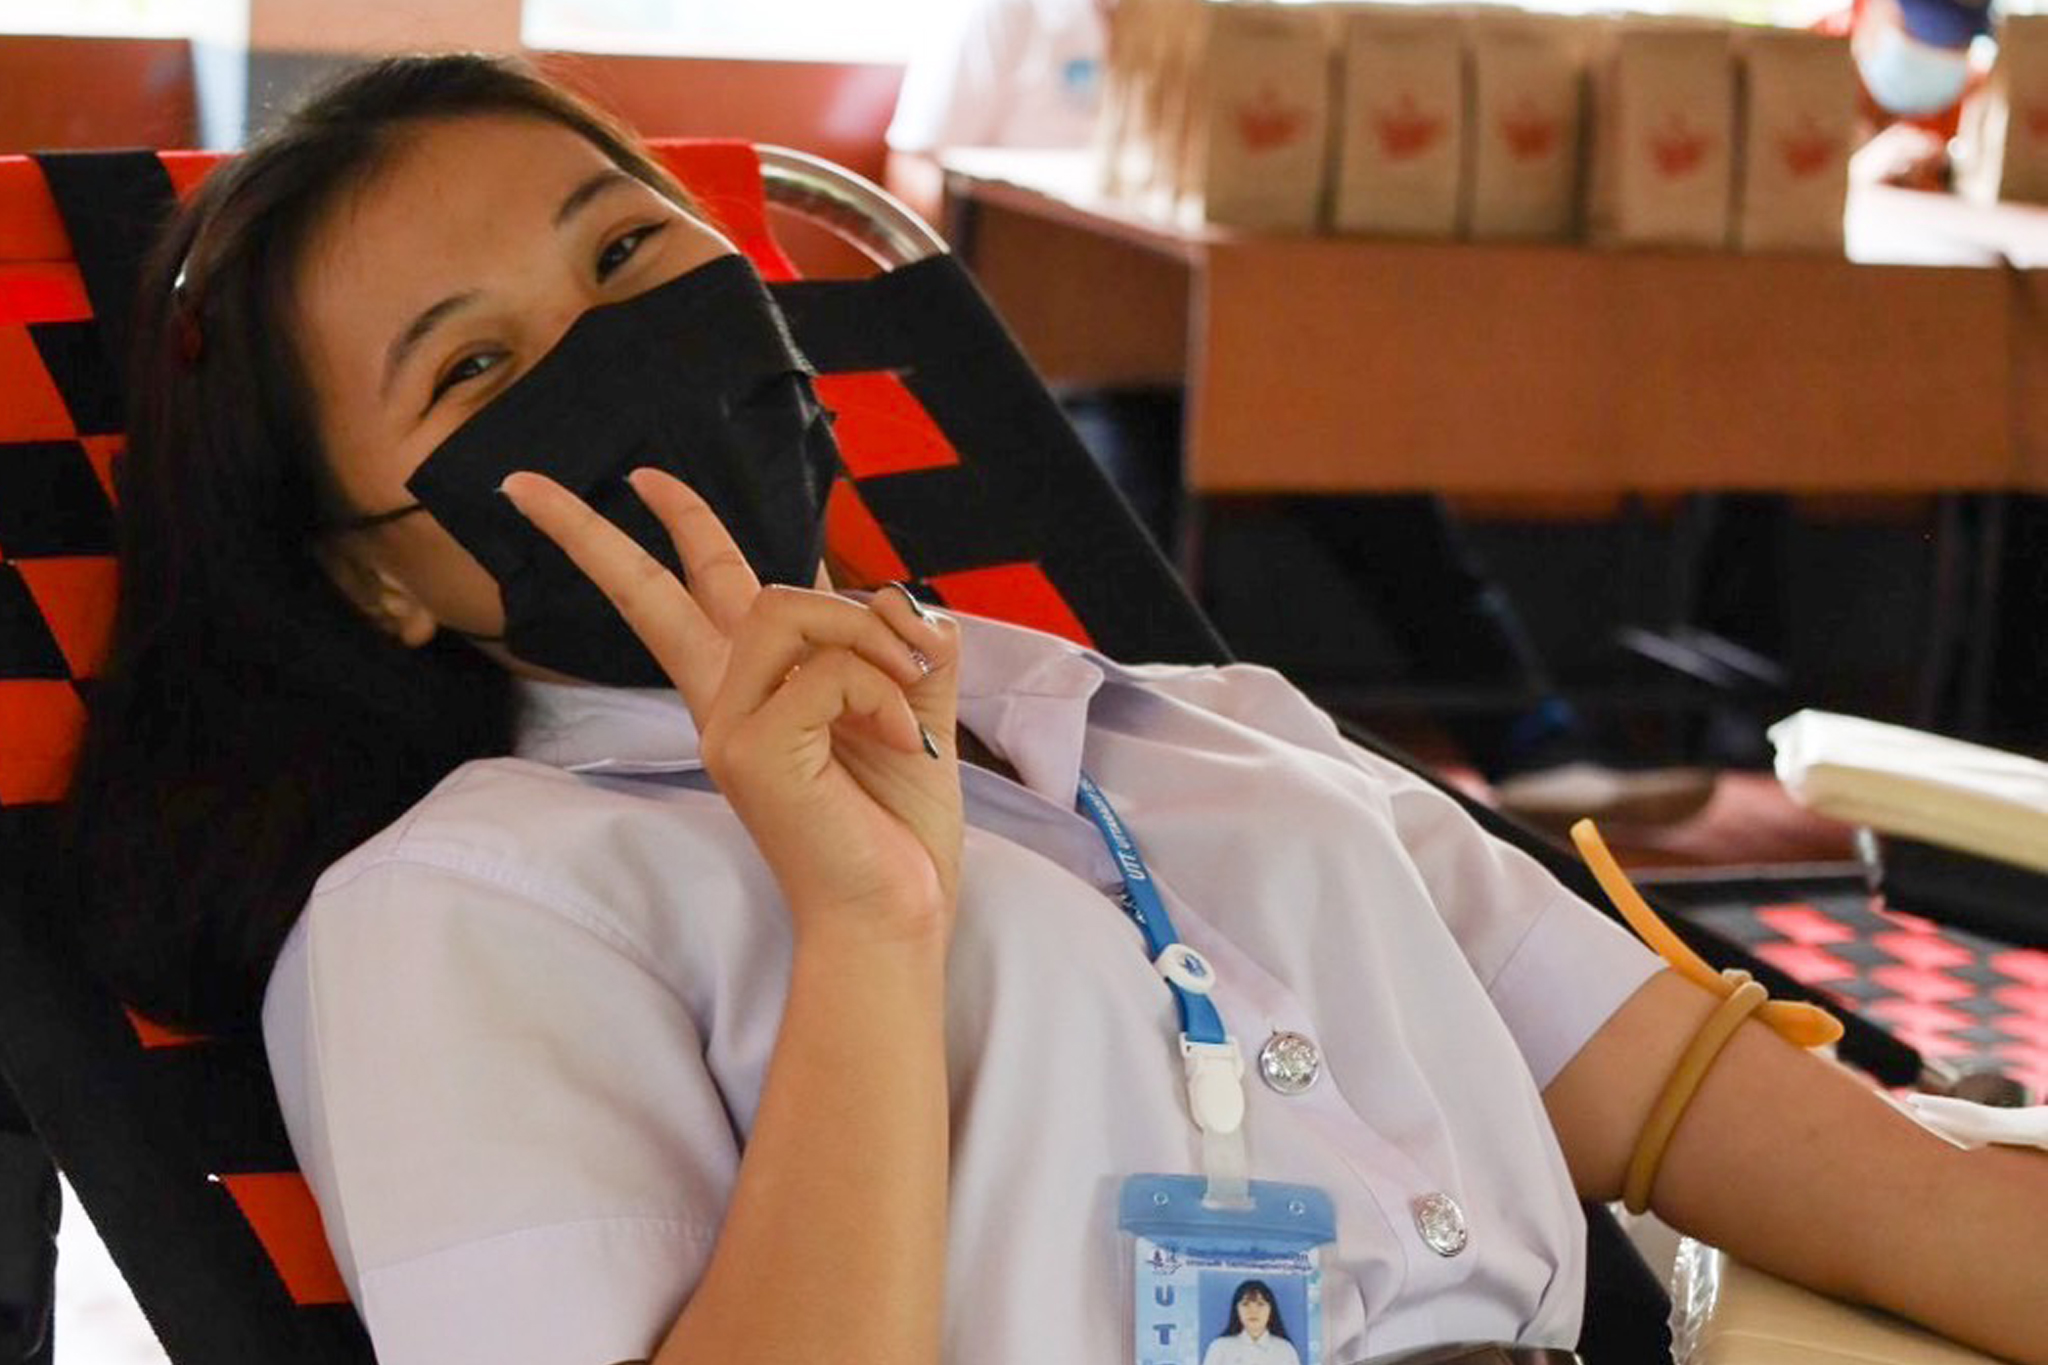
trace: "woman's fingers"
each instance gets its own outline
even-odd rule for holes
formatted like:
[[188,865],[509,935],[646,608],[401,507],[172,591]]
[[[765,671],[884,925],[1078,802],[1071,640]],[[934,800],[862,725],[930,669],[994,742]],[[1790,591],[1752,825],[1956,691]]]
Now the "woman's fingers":
[[657,468],[643,467],[628,474],[630,486],[667,529],[684,569],[685,578],[692,597],[716,626],[729,635],[737,631],[761,586],[747,560],[713,510],[697,492],[675,476]]
[[792,670],[804,664],[816,649],[841,648],[859,654],[905,689],[917,687],[933,670],[932,659],[896,633],[888,619],[858,603],[834,595],[784,587],[773,587],[760,591],[736,640],[720,694],[720,705],[750,712],[765,703]]
[[[602,590],[676,683],[701,723],[714,715],[736,721],[769,705],[801,673],[830,650],[857,657],[891,686],[896,703],[882,731],[896,747],[922,748],[919,717],[944,736],[952,731],[958,639],[956,623],[921,606],[905,588],[884,589],[867,606],[823,592],[779,585],[764,590],[714,512],[695,491],[665,472],[643,467],[629,477],[636,492],[668,529],[686,571],[686,583],[570,491],[542,475],[526,471],[508,476],[502,488],[508,498]],[[856,715],[877,716],[862,690],[846,704]]]
[[906,753],[927,753],[921,727],[899,682],[864,658],[842,647],[819,650],[783,679],[761,705],[746,712],[734,712],[730,726],[718,727],[706,735],[706,756],[716,767],[733,764],[772,769],[784,758],[824,763],[830,754],[830,727],[847,719],[860,723],[891,747]]
[[723,641],[715,625],[667,567],[568,490],[543,475],[524,470],[508,476],[500,487],[505,496],[600,588],[677,685],[693,712],[701,715],[716,695],[724,654]]
[[[950,618],[925,606],[902,583],[891,583],[871,597],[868,605],[911,650],[915,661],[928,678],[944,680],[958,662],[959,638],[957,623]],[[948,685],[943,689],[949,696],[954,688]],[[936,689],[926,686],[919,695]]]

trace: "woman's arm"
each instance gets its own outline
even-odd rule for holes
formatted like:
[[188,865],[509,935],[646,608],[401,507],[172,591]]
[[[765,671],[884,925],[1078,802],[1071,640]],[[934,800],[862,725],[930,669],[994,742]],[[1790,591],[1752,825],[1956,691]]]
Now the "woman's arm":
[[[1898,1312],[1960,1341],[2029,1365],[2048,1365],[2048,1155],[1998,1147],[1963,1152],[1920,1128],[1842,1067],[1785,1043],[1763,1025],[1745,1023],[1712,1067],[1678,1126],[1652,1190],[1653,1208],[1671,1225],[1760,1268],[1834,1296]],[[1716,1002],[1708,993],[1666,971],[1651,979],[1611,1018],[1544,1091],[1544,1099],[1581,1195],[1615,1199],[1636,1137],[1667,1076]]]
[[656,1365],[749,1360],[876,1362],[928,1365],[938,1360],[945,1250],[948,1129],[941,1016],[944,944],[936,936],[920,941],[876,945],[820,936],[799,944],[782,1026],[731,1204],[707,1271],[655,1359]]
[[773,871],[791,916],[794,943],[788,999],[731,1200],[707,1268],[653,1360],[659,1365],[746,1360],[828,1360],[856,1365],[937,1365],[942,1321],[949,1140],[943,1028],[945,959],[956,903],[962,820],[953,738],[958,639],[953,624],[920,611],[906,594],[882,593],[870,607],[798,589],[763,590],[708,506],[680,482],[641,470],[633,486],[670,531],[686,571],[688,588],[571,495],[536,475],[513,476],[506,494],[603,589],[671,675],[697,721],[705,764]]

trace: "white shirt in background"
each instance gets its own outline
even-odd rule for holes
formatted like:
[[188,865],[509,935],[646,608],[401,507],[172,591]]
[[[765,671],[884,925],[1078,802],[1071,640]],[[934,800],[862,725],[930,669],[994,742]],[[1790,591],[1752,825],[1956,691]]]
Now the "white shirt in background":
[[[1174,999],[1109,894],[1121,884],[1099,834],[1072,806],[1084,763],[1141,845],[1180,934],[1218,968],[1215,1002],[1251,1057],[1280,1029],[1316,1040],[1323,1074],[1305,1094],[1283,1096],[1247,1074],[1250,1174],[1322,1186],[1337,1209],[1321,1302],[1333,1362],[1458,1338],[1572,1346],[1579,1331],[1585,1258],[1583,1218],[1538,1091],[1657,966],[1657,959],[1418,777],[1344,743],[1326,716],[1264,668],[1121,667],[1047,635],[966,619],[961,720],[1021,775],[963,771],[968,826],[946,1017],[953,1134],[945,1359],[957,1365],[1111,1361],[1129,1356],[1127,1264],[1115,1221],[1118,1184],[1132,1173],[1197,1171],[1199,1143],[1186,1113]],[[669,693],[536,686],[518,757],[472,762],[322,877],[271,978],[263,1022],[283,1113],[339,1263],[384,1365],[553,1365],[647,1357],[705,1270],[754,1116],[785,1000],[791,933],[771,875],[730,808],[703,777],[689,716]],[[1456,1199],[1471,1230],[1462,1254],[1442,1257],[1419,1234],[1412,1204],[1433,1191]],[[802,1286],[763,1286],[763,1313],[803,1311]]]
[[1087,146],[1093,134],[1101,93],[1107,27],[1095,0],[981,0],[956,7],[955,20],[909,62],[886,140],[892,151],[922,154],[960,146],[1051,148]]

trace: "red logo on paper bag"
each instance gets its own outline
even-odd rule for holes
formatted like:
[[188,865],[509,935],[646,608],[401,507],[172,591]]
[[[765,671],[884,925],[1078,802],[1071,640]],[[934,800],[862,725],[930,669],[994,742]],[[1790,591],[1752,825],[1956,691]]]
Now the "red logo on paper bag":
[[1239,137],[1244,146],[1250,151],[1270,151],[1296,141],[1301,135],[1307,122],[1307,113],[1302,107],[1285,103],[1268,83],[1261,88],[1256,99],[1241,105],[1235,111]]
[[1513,112],[1500,120],[1499,129],[1514,161],[1533,162],[1549,156],[1558,146],[1562,131],[1561,120],[1538,109],[1532,100],[1525,96],[1517,104]]
[[1440,138],[1444,129],[1444,120],[1440,117],[1423,113],[1411,93],[1402,92],[1392,110],[1376,112],[1375,117],[1378,138],[1382,151],[1389,160],[1397,161],[1411,159],[1428,151]]
[[1648,145],[1654,165],[1659,174],[1669,179],[1683,178],[1698,170],[1712,145],[1712,139],[1709,135],[1690,126],[1682,114],[1674,112],[1667,117],[1661,130],[1651,136]]
[[2029,134],[2036,140],[2048,140],[2048,104],[2028,104],[2024,110],[2024,124]]
[[1786,168],[1794,179],[1809,178],[1822,172],[1834,159],[1838,141],[1829,135],[1809,113],[1801,117],[1799,130],[1779,136],[1778,145]]

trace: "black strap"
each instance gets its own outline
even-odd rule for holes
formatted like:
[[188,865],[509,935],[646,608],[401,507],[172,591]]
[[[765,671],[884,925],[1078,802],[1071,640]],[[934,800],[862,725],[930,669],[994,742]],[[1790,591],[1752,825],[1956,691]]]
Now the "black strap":
[[[67,1176],[172,1361],[226,1365],[367,1365],[373,1358],[360,1322],[346,1305],[297,1306],[225,1187],[206,1178],[210,1172],[268,1168],[280,1124],[272,1105],[258,1122],[247,1117],[264,1091],[260,1039],[231,1038],[187,1049],[144,1052],[122,1010],[83,964],[63,925],[70,890],[52,866],[58,839],[49,807],[0,808],[0,1072]],[[224,1136],[219,1126],[252,1130]]]
[[33,1360],[46,1352],[53,1307],[57,1232],[62,1208],[56,1170],[38,1141],[26,1131],[0,1132],[0,1361],[9,1365]]
[[1224,662],[1227,649],[1075,433],[974,281],[951,256],[939,256],[862,281],[826,281],[776,285],[773,293],[806,357],[823,373],[880,370],[896,373],[963,457],[961,466],[861,479],[859,493],[917,578],[1025,559],[1036,561],[1106,654],[1113,657],[1195,663]]
[[79,152],[42,152],[34,154],[64,223],[95,314],[102,345],[115,377],[126,376],[129,339],[141,269],[159,230],[177,208],[175,190],[155,151],[143,150]]

